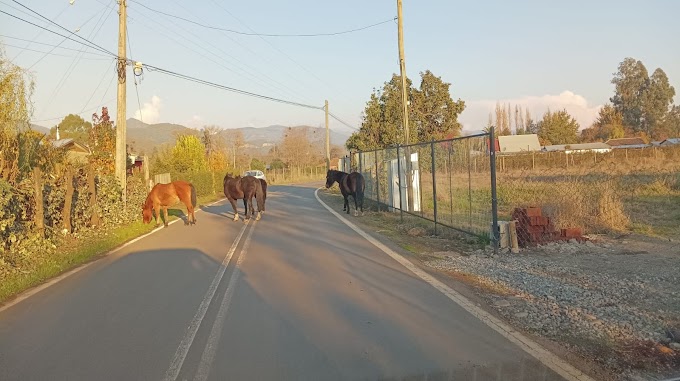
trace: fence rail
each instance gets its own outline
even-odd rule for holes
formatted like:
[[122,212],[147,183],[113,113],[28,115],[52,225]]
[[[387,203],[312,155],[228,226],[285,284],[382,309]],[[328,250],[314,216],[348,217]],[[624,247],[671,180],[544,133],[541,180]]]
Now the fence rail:
[[362,173],[366,182],[365,198],[374,202],[380,210],[415,216],[434,223],[435,235],[440,227],[445,227],[461,232],[480,237],[489,237],[490,230],[497,218],[494,214],[494,197],[496,185],[493,176],[495,165],[493,146],[489,151],[488,141],[494,138],[489,133],[446,140],[392,147],[378,150],[353,152],[351,156],[351,169]]

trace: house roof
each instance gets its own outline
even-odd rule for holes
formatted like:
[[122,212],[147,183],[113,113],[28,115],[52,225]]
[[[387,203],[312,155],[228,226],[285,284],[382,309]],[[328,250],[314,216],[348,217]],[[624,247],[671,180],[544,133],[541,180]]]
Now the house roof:
[[612,148],[608,144],[604,143],[584,143],[580,144],[573,144],[553,145],[549,145],[544,147],[545,151],[562,151],[569,150],[573,151],[582,150],[609,150]]
[[88,148],[78,143],[71,138],[67,138],[63,139],[52,141],[52,143],[55,148],[63,148],[67,149],[71,151],[76,151],[86,153],[90,152]]
[[643,139],[639,137],[634,137],[630,138],[626,138],[610,139],[605,143],[612,147],[624,146],[635,145],[647,145]]
[[537,134],[530,134],[526,135],[517,135],[499,136],[498,139],[499,149],[500,153],[514,153],[523,152],[540,151],[541,147],[538,138]]
[[669,138],[664,140],[659,144],[667,145],[680,144],[680,138]]

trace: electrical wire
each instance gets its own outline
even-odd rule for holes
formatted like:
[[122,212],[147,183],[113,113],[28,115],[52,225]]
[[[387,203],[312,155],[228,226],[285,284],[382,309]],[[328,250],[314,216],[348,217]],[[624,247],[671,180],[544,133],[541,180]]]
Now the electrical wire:
[[[29,42],[26,44],[25,48],[29,48],[35,41],[44,31],[45,30],[41,30],[34,36],[32,40],[25,40]],[[52,19],[57,20],[70,6],[71,5],[67,5]],[[12,61],[16,60],[23,52],[23,50],[22,50],[14,57],[13,57]]]
[[138,1],[129,0],[153,12],[177,19],[202,27],[207,29],[218,30],[235,34],[250,36],[277,37],[312,37],[335,36],[361,31],[394,21],[396,17],[376,23],[362,27],[338,32],[303,34],[271,34],[239,31],[231,29],[207,25],[179,16],[149,7]]
[[[38,120],[34,120],[29,122],[34,124],[48,121],[57,120],[61,120],[66,117],[64,116],[60,116],[60,117],[49,118]],[[105,102],[99,103],[101,104],[97,106],[88,110],[86,110],[76,115],[81,115],[87,112],[93,111],[98,109],[101,105],[114,101],[117,98],[113,98],[111,99],[110,99]]]
[[[25,51],[29,51],[38,53],[42,53],[48,55],[54,56],[71,58],[74,57],[74,56],[55,53],[47,52],[41,50],[37,50],[29,48],[25,48],[23,47],[5,43],[4,46],[10,47]],[[90,60],[108,60],[111,58],[100,58],[88,57],[84,57],[81,59]],[[30,67],[27,69],[26,70],[30,70]],[[91,53],[85,53],[88,54],[93,54]]]
[[341,119],[332,113],[328,111],[328,115],[337,121],[353,130],[358,131],[360,130],[356,127],[355,127]]
[[17,16],[6,12],[0,9],[0,13],[2,13],[19,20],[54,34],[68,39],[72,41],[95,50],[102,52],[114,57],[117,57],[117,55],[112,53],[109,51],[102,48],[97,47],[97,45],[92,43],[88,44],[82,42],[71,38],[62,34],[46,28],[21,18]]
[[156,71],[168,75],[217,88],[236,93],[257,98],[305,108],[323,110],[323,107],[310,105],[301,103],[268,96],[223,85],[213,82],[196,78],[194,77],[182,74],[151,65],[145,64],[143,66],[147,68],[151,71]]
[[92,93],[83,107],[80,112],[81,113],[85,110],[94,96],[95,94],[99,89],[101,85],[106,77],[106,75],[112,67],[114,69],[114,73],[116,67],[115,65],[116,61],[114,60],[111,65],[107,66],[105,71],[102,76],[94,91]]
[[[33,44],[46,46],[50,47],[54,47],[60,49],[79,52],[81,50],[47,43],[35,41],[32,41],[27,39],[11,36],[0,34],[0,37],[6,38],[14,40],[31,42]],[[110,58],[110,56],[103,54],[91,52],[87,52],[83,53],[101,57],[105,57]],[[11,46],[20,49],[26,49],[25,48],[6,44],[7,46]],[[34,50],[27,49],[28,51],[32,51]]]
[[[14,2],[33,13],[43,19],[47,21],[65,31],[70,33],[72,32],[59,24],[28,7],[22,4],[16,0],[11,0]],[[91,41],[77,35],[75,36],[80,39],[98,48],[103,51],[115,56],[117,55],[113,53]],[[114,7],[110,9],[115,9]]]
[[[142,109],[138,90],[137,77],[134,73],[134,70],[133,72],[133,78],[137,100],[139,111],[140,121],[143,122],[143,113]],[[126,34],[128,44],[128,50],[131,57],[132,55],[132,51],[129,30]]]

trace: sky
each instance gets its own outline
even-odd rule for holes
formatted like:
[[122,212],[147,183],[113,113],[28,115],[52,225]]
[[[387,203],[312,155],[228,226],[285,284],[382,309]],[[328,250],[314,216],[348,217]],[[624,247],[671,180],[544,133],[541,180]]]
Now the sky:
[[[403,0],[404,36],[407,75],[417,84],[420,71],[430,70],[449,84],[452,98],[465,100],[466,108],[459,118],[466,131],[482,130],[497,101],[527,107],[535,117],[548,110],[567,109],[585,128],[593,121],[599,109],[613,94],[612,76],[621,60],[630,56],[642,61],[650,73],[660,66],[680,94],[680,52],[678,48],[680,0],[506,1]],[[348,0],[340,2],[301,0],[228,1],[128,0],[128,57],[140,62],[240,90],[319,107],[328,99],[330,112],[355,128],[360,125],[362,112],[372,91],[399,72],[396,0]],[[77,113],[89,120],[92,112],[108,105],[111,116],[116,114],[116,87],[113,58],[0,13],[0,37],[10,61],[29,70],[35,81],[33,123],[53,127],[68,113]],[[223,128],[260,127],[276,124],[324,126],[324,111],[283,104],[194,83],[148,69],[139,77],[135,78],[128,70],[127,117],[135,117],[148,123],[173,122],[196,128],[213,124]],[[117,2],[107,0],[38,0],[20,2],[47,18],[112,52],[117,52],[118,24]],[[207,28],[149,10],[144,6],[209,26],[249,33],[284,34],[319,34],[345,31],[389,21],[354,33],[314,37],[273,37],[251,36]],[[68,35],[11,0],[0,0],[0,10]],[[331,129],[351,133],[350,128],[331,118]]]

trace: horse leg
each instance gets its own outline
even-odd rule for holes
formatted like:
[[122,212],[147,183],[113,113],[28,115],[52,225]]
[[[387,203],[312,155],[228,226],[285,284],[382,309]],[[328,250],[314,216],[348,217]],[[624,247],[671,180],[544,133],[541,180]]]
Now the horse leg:
[[170,226],[168,224],[168,207],[163,207],[164,217],[164,227],[168,228],[166,227]]
[[353,200],[354,198],[355,207],[354,216],[358,216],[358,211],[357,198],[356,194],[352,194]]
[[236,199],[229,199],[230,202],[234,211],[234,217],[233,221],[235,222],[238,221],[239,218],[237,210],[237,206]]
[[[250,209],[252,214],[255,215],[255,210],[253,202],[253,197],[250,197],[249,200]],[[261,219],[261,213],[258,206],[258,210],[256,215],[255,220],[258,221]]]
[[162,222],[161,209],[160,205],[154,205],[154,209],[156,217],[156,223],[155,227],[159,227],[161,220]]
[[347,214],[350,214],[350,209],[349,202],[348,197],[349,199],[349,195],[344,195],[344,202],[343,211],[346,211]]
[[194,225],[196,221],[195,220],[194,209],[190,202],[189,204],[185,205],[187,206],[187,219],[190,225]]

